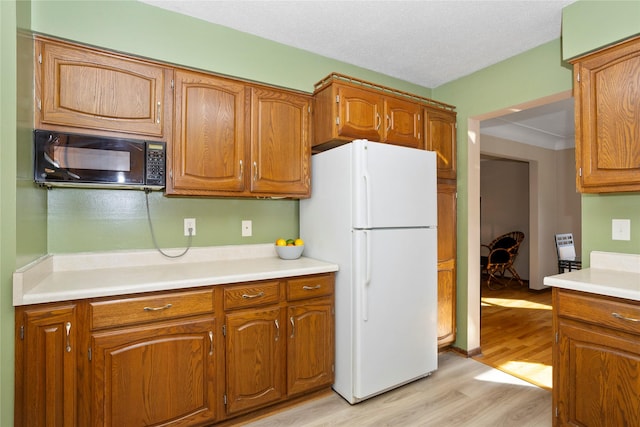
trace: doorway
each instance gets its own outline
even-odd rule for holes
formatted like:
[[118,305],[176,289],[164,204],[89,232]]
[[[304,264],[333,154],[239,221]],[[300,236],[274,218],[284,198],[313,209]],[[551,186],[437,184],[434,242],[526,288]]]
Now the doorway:
[[[564,187],[568,178],[575,183],[573,166],[567,166],[566,155],[558,156],[555,150],[544,150],[528,144],[517,143],[494,136],[481,135],[481,122],[502,117],[511,113],[537,107],[571,98],[571,91],[566,91],[556,95],[468,119],[468,160],[467,167],[468,205],[467,209],[468,237],[467,255],[468,259],[467,280],[467,347],[471,353],[479,352],[481,347],[480,338],[480,264],[471,261],[480,259],[481,230],[480,225],[480,172],[481,154],[497,157],[506,157],[529,162],[529,231],[528,235],[529,251],[529,284],[532,289],[544,289],[543,277],[557,273],[557,259],[554,248],[553,234],[570,226],[575,235],[581,231],[578,200],[578,217],[565,218],[564,207],[558,207],[558,198],[565,206],[567,194],[558,192],[559,181]],[[564,167],[569,176],[555,172]],[[579,193],[575,196],[579,201]]]

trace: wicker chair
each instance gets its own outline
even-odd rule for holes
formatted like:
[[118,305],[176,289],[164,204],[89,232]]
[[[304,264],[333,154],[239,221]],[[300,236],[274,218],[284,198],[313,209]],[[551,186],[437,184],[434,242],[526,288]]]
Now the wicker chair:
[[523,232],[518,231],[514,231],[499,236],[487,245],[480,245],[489,251],[487,255],[481,257],[481,271],[486,273],[489,277],[487,282],[488,288],[494,290],[506,286],[505,279],[505,272],[508,271],[511,276],[508,280],[516,279],[521,286],[525,284],[515,269],[513,264],[518,254],[519,248],[525,236]]

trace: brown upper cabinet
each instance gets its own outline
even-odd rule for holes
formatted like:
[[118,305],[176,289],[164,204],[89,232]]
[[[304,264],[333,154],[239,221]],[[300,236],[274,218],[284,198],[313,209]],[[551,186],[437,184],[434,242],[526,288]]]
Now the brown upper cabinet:
[[167,142],[167,172],[166,195],[201,196],[304,198],[310,196],[311,115],[312,96],[308,93],[272,87],[209,73],[174,67],[110,52],[46,38],[36,37],[36,89],[35,128],[114,136],[138,136],[145,139],[162,140]]
[[596,193],[640,191],[640,84],[640,36],[571,61],[574,67],[575,126],[576,136],[576,183],[579,191],[585,193]]
[[451,112],[454,107],[418,96],[339,74],[333,73],[315,85],[314,97],[315,101],[314,134],[313,151],[322,151],[359,138],[422,149],[426,149],[423,119],[423,109],[426,104]]
[[35,66],[36,92],[35,127],[68,131],[72,128],[93,131],[109,131],[161,139],[167,137],[165,124],[170,123],[171,104],[165,102],[172,76],[172,69],[113,53],[62,43],[47,39],[36,39],[36,62]]
[[457,175],[456,146],[456,113],[453,111],[448,111],[432,108],[425,108],[424,113],[426,148],[425,149],[436,152],[437,175],[438,179],[451,179],[455,180]]
[[278,89],[245,84],[239,81],[186,70],[176,70],[174,133],[167,194],[185,195],[291,197],[298,198],[310,196],[310,116],[311,96]]
[[215,194],[244,191],[246,161],[245,156],[246,151],[244,118],[245,114],[245,86],[238,82],[201,73],[177,69],[175,73],[174,133],[170,151],[171,155],[167,165],[168,174],[167,193],[184,195]]
[[251,87],[251,115],[250,158],[251,174],[249,178],[251,193],[280,196],[303,197],[310,197],[310,168],[311,146],[310,131],[311,99],[309,95],[295,93],[271,88]]

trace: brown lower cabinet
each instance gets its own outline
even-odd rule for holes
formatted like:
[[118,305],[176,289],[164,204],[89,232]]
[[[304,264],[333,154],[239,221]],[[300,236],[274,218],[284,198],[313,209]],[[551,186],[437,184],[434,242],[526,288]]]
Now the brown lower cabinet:
[[15,427],[62,426],[201,426],[226,421],[238,415],[250,416],[251,411],[329,388],[333,382],[334,346],[333,273],[291,278],[135,295],[16,307],[16,388]]
[[640,425],[640,337],[640,302],[568,290],[553,288],[553,320],[555,339],[553,350],[553,426],[563,426],[636,426]]

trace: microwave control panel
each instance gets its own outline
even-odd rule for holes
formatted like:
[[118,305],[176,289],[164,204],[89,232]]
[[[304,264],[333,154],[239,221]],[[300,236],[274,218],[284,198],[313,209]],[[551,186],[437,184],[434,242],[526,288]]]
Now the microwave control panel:
[[165,186],[165,147],[164,143],[154,142],[147,142],[146,163],[146,184],[152,186]]

